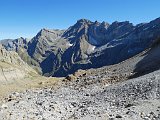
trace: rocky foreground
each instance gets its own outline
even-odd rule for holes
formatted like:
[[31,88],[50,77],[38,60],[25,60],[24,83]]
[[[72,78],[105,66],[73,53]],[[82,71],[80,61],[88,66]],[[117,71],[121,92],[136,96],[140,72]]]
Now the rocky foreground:
[[4,100],[1,104],[0,113],[0,119],[5,120],[72,120],[76,119],[87,120],[160,120],[160,71],[155,71],[155,72],[148,74],[144,76],[115,84],[111,84],[102,82],[97,76],[93,76],[84,74],[74,78],[67,77],[66,79],[58,81],[57,84],[51,87],[41,88],[36,89],[32,90],[27,90],[21,93],[16,92],[11,94],[7,97]]

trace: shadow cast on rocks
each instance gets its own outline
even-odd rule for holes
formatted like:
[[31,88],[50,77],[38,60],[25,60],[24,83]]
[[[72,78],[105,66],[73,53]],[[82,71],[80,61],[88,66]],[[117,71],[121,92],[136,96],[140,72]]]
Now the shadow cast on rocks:
[[134,71],[133,71],[135,74],[129,78],[134,78],[150,73],[160,69],[160,38],[155,41],[155,42],[151,47],[149,51],[143,55],[144,57],[135,67]]

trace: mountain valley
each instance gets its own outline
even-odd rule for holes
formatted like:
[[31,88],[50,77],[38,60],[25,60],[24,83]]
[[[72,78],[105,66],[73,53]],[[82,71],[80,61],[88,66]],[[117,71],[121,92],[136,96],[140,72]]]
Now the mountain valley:
[[43,29],[39,31],[37,35],[30,40],[22,37],[17,39],[9,39],[1,40],[0,53],[0,84],[1,90],[0,94],[2,98],[0,104],[0,120],[18,120],[16,119],[25,120],[160,120],[160,47],[160,17],[148,23],[143,23],[135,25],[127,21],[123,22],[114,22],[110,24],[106,22],[101,23],[97,21],[93,22],[86,19],[81,19],[77,21],[77,23],[65,30],[51,29]]

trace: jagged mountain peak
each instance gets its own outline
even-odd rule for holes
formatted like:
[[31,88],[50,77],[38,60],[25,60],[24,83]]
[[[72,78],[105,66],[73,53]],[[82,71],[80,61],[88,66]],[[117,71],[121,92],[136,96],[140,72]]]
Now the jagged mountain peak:
[[72,26],[64,32],[63,37],[68,38],[75,38],[71,40],[72,43],[78,40],[79,40],[80,37],[84,36],[88,36],[88,40],[87,41],[91,44],[95,46],[100,46],[105,44],[109,41],[110,41],[114,39],[122,36],[128,32],[132,31],[134,28],[133,24],[128,21],[120,22],[114,22],[111,24],[108,23],[103,21],[102,23],[101,23],[97,21],[93,22],[89,20],[85,19],[81,19],[77,21],[77,23]]
[[23,37],[20,37],[16,39],[23,39],[21,40],[27,39]]
[[105,27],[109,27],[110,24],[107,22],[103,21],[101,24],[101,26]]
[[15,42],[22,43],[23,42],[27,43],[27,38],[19,37],[21,38],[18,38],[12,41]]
[[6,49],[9,51],[16,51],[21,47],[25,48],[26,50],[28,42],[27,38],[19,37],[21,38],[13,39],[9,39],[1,40],[0,42],[5,48]]
[[44,28],[40,30],[35,37],[34,37],[29,41],[29,45],[33,43],[35,44],[40,43],[48,44],[48,42],[53,42],[54,41],[63,35],[64,31],[65,30],[53,29],[48,29]]
[[89,24],[93,22],[87,19],[80,19],[76,21],[78,22],[75,24]]
[[157,19],[151,21],[150,24],[154,25],[155,24],[159,24],[160,22],[160,16],[159,18],[155,18]]
[[50,29],[45,28],[41,29],[38,33],[37,36],[43,36],[51,34],[54,34],[60,36],[58,35],[63,35],[61,34],[65,31],[64,30],[54,29]]
[[56,32],[63,31],[65,30],[55,29],[42,28],[40,31],[41,32]]
[[124,21],[120,22],[116,21],[114,22],[109,26],[116,27],[114,28],[118,27],[127,26],[127,25],[134,26],[133,24],[128,21]]

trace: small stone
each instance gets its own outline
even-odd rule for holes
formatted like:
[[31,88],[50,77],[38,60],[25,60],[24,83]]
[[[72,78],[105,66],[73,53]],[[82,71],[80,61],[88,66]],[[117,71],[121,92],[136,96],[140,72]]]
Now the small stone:
[[154,113],[152,112],[149,113],[152,115],[154,115]]
[[1,107],[1,108],[6,109],[9,107],[5,104],[4,103]]
[[127,111],[126,114],[129,114],[130,111]]
[[110,118],[107,120],[114,120],[114,118]]
[[40,85],[41,85],[44,83],[42,82],[37,83]]
[[116,115],[116,118],[122,118],[122,116],[120,115]]
[[72,78],[71,76],[66,76],[66,79],[70,81]]
[[126,108],[133,106],[133,104],[129,104],[125,105],[125,109]]
[[87,74],[88,73],[83,73],[82,76],[86,76]]

